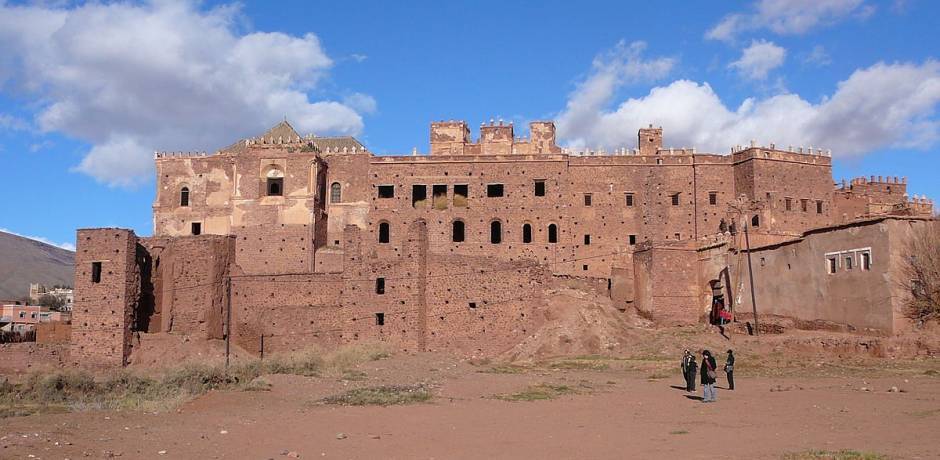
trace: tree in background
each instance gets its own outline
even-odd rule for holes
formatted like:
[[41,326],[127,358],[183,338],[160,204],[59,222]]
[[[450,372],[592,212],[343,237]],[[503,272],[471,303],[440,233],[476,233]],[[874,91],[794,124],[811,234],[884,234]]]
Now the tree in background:
[[63,311],[65,304],[65,299],[51,294],[43,294],[38,300],[38,304],[41,306],[47,307],[51,310],[56,311]]
[[910,281],[911,297],[908,303],[908,314],[910,318],[921,324],[931,320],[940,319],[940,222],[935,221],[914,229],[913,236],[908,246],[903,268],[904,275]]

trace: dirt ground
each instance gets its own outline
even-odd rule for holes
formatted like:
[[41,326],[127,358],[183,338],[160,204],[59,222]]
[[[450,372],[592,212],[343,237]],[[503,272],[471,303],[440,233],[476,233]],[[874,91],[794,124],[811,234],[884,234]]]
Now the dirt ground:
[[[719,379],[718,403],[705,404],[683,390],[677,360],[646,354],[641,356],[562,358],[524,365],[508,365],[435,354],[401,355],[360,364],[345,377],[266,376],[270,391],[214,391],[165,412],[95,411],[44,414],[0,419],[0,458],[78,459],[83,458],[265,459],[298,458],[767,458],[780,459],[790,452],[851,450],[881,454],[891,458],[940,458],[937,430],[940,425],[940,366],[935,358],[905,361],[876,357],[854,362],[836,353],[821,357],[804,354],[786,366],[759,362],[743,351],[736,365],[736,391],[727,391],[723,377]],[[320,399],[352,388],[417,383],[429,385],[433,396],[428,402],[398,406],[338,406],[321,404]],[[513,401],[506,397],[536,385],[566,389],[554,399]]]

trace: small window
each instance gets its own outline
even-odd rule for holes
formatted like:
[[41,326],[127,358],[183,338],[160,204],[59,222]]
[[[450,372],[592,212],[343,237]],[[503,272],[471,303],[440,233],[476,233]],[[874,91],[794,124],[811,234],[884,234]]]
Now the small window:
[[384,277],[380,277],[376,279],[375,284],[375,293],[379,295],[384,295],[385,293],[385,279]]
[[468,306],[470,309],[474,309],[478,307],[477,306],[476,302],[470,302],[469,301]]
[[267,178],[266,182],[267,186],[267,196],[283,196],[283,178]]
[[501,223],[498,221],[492,221],[490,225],[491,226],[490,231],[490,240],[492,244],[501,244]]
[[629,245],[636,245],[637,237],[638,236],[634,234],[630,234],[628,238]]
[[379,231],[378,242],[381,243],[386,244],[390,242],[390,224],[387,222],[381,222],[379,225]]
[[816,213],[818,214],[822,214],[823,212],[823,203],[821,200],[817,200],[816,203]]
[[675,240],[680,240],[681,238],[681,234],[679,233],[674,233],[674,236]]
[[19,314],[19,318],[25,318],[25,313],[24,311],[20,311]]
[[806,212],[808,212],[808,200],[806,199],[801,199],[801,211],[805,213]]
[[709,192],[708,198],[709,200],[709,204],[712,205],[717,205],[717,192]]
[[548,227],[548,242],[551,243],[557,243],[558,241],[558,229],[556,224],[550,224]]
[[102,262],[92,262],[92,268],[91,279],[92,283],[100,283],[101,279],[102,267]]
[[546,187],[545,180],[535,180],[534,185],[534,195],[540,197],[545,195],[546,191]]
[[829,274],[833,274],[837,272],[837,258],[834,256],[829,256],[831,257],[827,257],[827,271]]
[[680,193],[676,193],[672,195],[671,196],[671,202],[673,206],[678,206],[680,203]]
[[582,270],[585,271],[587,271],[589,267],[589,266],[585,264],[585,265],[582,266]]
[[522,236],[523,243],[527,243],[527,244],[532,242],[532,228],[530,224],[526,223],[523,227],[522,231],[523,237]]
[[625,196],[626,202],[626,206],[629,207],[633,207],[634,205],[634,194],[632,193],[627,193]]
[[787,211],[791,211],[792,209],[792,199],[788,197],[786,198],[785,199],[785,210]]
[[385,317],[384,313],[380,312],[379,313],[375,313],[375,324],[378,326],[384,326],[385,324]]
[[192,224],[191,222],[191,231],[192,235],[200,235],[201,233],[201,223],[197,222],[193,222]]
[[760,260],[760,266],[763,267],[767,264],[766,263],[765,257],[761,257]]
[[448,208],[447,193],[448,185],[432,185],[432,197],[433,205],[434,209],[441,210]]
[[342,187],[339,182],[335,182],[331,184],[330,191],[330,203],[342,203]]
[[424,207],[427,203],[427,187],[428,186],[424,185],[417,184],[412,186],[412,206],[415,208]]
[[590,207],[591,205],[592,207],[592,195],[590,194],[584,194],[584,206]]
[[454,184],[454,191],[453,206],[458,207],[467,207],[468,201],[468,184]]
[[861,258],[861,263],[860,267],[862,271],[867,271],[871,269],[871,254],[868,252],[864,252],[860,254]]
[[394,198],[394,185],[378,185],[378,197],[385,199],[390,198]]
[[760,219],[758,215],[754,215],[751,220],[752,227],[759,227],[760,225]]
[[181,189],[180,196],[180,206],[183,207],[188,207],[190,202],[189,198],[190,192],[188,187],[184,187]]
[[460,220],[455,220],[452,224],[452,242],[463,242],[465,239],[465,223]]
[[853,269],[854,257],[851,255],[849,255],[844,257],[844,265],[846,270],[851,270]]
[[584,244],[585,245],[590,245],[591,243],[591,235],[589,234],[585,234],[583,238]]
[[504,197],[504,184],[487,184],[487,197]]

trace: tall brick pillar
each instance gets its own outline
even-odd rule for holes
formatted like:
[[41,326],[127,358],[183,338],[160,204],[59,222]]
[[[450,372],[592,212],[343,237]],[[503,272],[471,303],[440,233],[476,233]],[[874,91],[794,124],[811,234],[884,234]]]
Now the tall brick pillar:
[[404,257],[408,258],[413,265],[416,284],[414,297],[412,303],[417,307],[419,324],[418,348],[422,351],[427,351],[428,333],[427,283],[428,269],[428,260],[429,244],[427,223],[424,219],[419,219],[408,226],[408,237],[403,253]]
[[140,273],[136,262],[137,248],[137,237],[132,230],[112,228],[97,229],[80,229],[77,234],[77,246],[75,258],[74,305],[72,314],[71,357],[76,364],[92,367],[120,367],[126,365],[131,345],[131,327],[133,323],[140,292]]

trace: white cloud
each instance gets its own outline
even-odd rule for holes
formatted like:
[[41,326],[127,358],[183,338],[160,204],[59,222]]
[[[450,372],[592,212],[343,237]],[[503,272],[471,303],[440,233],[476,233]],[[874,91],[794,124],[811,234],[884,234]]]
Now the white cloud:
[[0,232],[12,234],[20,237],[29,239],[40,242],[63,249],[70,251],[75,251],[75,245],[70,242],[56,243],[46,238],[42,237],[24,235],[17,233],[5,228],[0,227]]
[[760,0],[753,7],[754,12],[744,13],[734,13],[726,16],[705,34],[706,38],[725,41],[733,41],[740,32],[767,29],[781,35],[799,35],[818,28],[831,25],[851,16],[863,18],[872,15],[875,7],[865,4],[863,0]]
[[[559,115],[559,137],[570,147],[599,147],[614,148],[635,146],[637,129],[649,123],[663,126],[667,145],[678,147],[695,147],[702,151],[725,153],[734,145],[745,145],[752,139],[764,144],[774,143],[783,148],[789,145],[831,149],[836,156],[861,155],[880,148],[893,147],[928,148],[940,142],[940,122],[935,113],[940,100],[940,62],[929,60],[922,64],[903,63],[891,64],[880,63],[854,72],[849,78],[839,83],[835,93],[817,103],[810,102],[795,94],[780,94],[765,98],[749,98],[736,108],[728,107],[707,83],[680,80],[653,89],[643,97],[627,99],[614,109],[607,110],[615,90],[609,89],[600,97],[589,99],[582,97],[580,93],[597,85],[593,80],[603,80],[604,71],[597,71],[570,97],[567,108]],[[577,123],[571,123],[572,113],[578,114]]]
[[751,80],[765,80],[770,71],[782,65],[786,57],[787,51],[782,47],[778,46],[771,42],[762,40],[758,41],[754,40],[749,47],[743,50],[741,58],[738,60],[729,64],[729,67],[735,69],[745,78]]
[[823,45],[815,45],[811,51],[802,59],[805,64],[812,64],[821,67],[829,65],[831,62],[831,58]]
[[29,129],[29,123],[26,121],[17,117],[8,114],[0,113],[0,129],[3,129],[15,131],[25,131]]
[[597,123],[606,104],[610,102],[615,93],[616,89],[626,84],[659,79],[666,76],[675,64],[674,59],[666,58],[648,60],[642,59],[642,53],[646,46],[645,42],[634,42],[628,45],[622,40],[610,51],[594,59],[591,74],[570,96],[566,108],[557,118],[559,126],[564,126],[571,132],[588,132]]
[[377,102],[372,96],[361,93],[354,93],[345,97],[343,101],[344,104],[362,113],[369,114],[375,113],[377,109]]
[[93,145],[76,169],[110,184],[129,185],[148,178],[153,171],[152,150],[214,150],[242,137],[256,134],[287,116],[300,131],[326,135],[357,135],[364,125],[356,108],[337,101],[311,101],[307,94],[325,77],[333,64],[315,35],[292,36],[283,33],[239,32],[238,6],[224,6],[206,10],[191,1],[173,0],[148,3],[89,4],[70,8],[0,5],[0,82],[7,90],[30,93],[44,103],[35,115],[38,126],[46,132],[58,132]]

